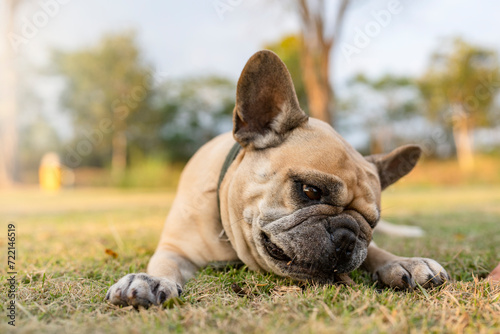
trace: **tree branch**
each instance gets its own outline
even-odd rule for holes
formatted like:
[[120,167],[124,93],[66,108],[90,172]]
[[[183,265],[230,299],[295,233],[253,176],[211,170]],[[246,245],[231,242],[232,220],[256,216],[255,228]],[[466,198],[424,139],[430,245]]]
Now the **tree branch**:
[[335,19],[334,28],[331,37],[328,38],[326,42],[328,46],[329,50],[332,47],[333,43],[337,40],[340,35],[343,24],[343,23],[348,6],[350,2],[350,0],[342,0],[342,1],[337,12],[336,21]]

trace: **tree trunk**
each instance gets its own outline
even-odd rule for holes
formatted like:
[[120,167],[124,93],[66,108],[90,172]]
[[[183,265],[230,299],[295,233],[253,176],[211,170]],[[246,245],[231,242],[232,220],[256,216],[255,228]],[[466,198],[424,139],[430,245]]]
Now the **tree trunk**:
[[473,144],[471,132],[469,127],[469,123],[467,115],[463,112],[457,112],[453,117],[453,134],[457,153],[457,157],[460,169],[464,172],[468,172],[472,171],[474,167],[474,163]]
[[116,130],[113,134],[112,143],[112,164],[111,166],[112,170],[112,174],[114,178],[118,178],[122,177],[125,171],[127,162],[127,139],[124,130]]
[[0,79],[0,87],[1,91],[0,102],[0,187],[7,187],[12,185],[15,178],[16,166],[16,156],[18,143],[17,122],[17,77],[15,56],[14,51],[8,41],[7,33],[14,31],[15,23],[15,11],[20,0],[8,0],[5,6],[6,23],[5,28],[6,35],[3,36],[5,53],[5,60],[1,62],[2,68]]
[[313,53],[310,47],[305,46],[305,40],[303,44],[302,61],[303,77],[306,93],[308,97],[308,107],[311,116],[332,124],[332,114],[330,108],[333,104],[333,92],[328,78],[329,62],[328,56],[330,51],[325,52],[321,52],[320,55]]
[[[329,80],[330,60],[330,53],[334,49],[339,36],[347,8],[351,0],[340,0],[335,12],[329,12],[324,0],[297,0],[298,8],[302,22],[302,65],[303,79],[308,100],[308,105],[311,116],[322,120],[330,124],[334,121],[333,117],[334,107],[334,90]],[[332,19],[335,19],[331,25]]]
[[370,154],[374,155],[375,154],[379,154],[384,153],[384,148],[383,141],[378,131],[376,131],[380,129],[375,129],[377,130],[371,131],[370,140]]

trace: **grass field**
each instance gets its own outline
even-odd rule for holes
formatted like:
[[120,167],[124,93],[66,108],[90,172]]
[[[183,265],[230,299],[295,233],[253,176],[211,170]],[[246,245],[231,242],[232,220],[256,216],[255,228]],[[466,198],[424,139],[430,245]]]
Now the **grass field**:
[[[174,194],[168,191],[152,190],[148,191],[95,189],[68,190],[54,195],[45,195],[34,189],[22,189],[0,193],[0,246],[1,252],[0,333],[145,333],[160,332],[213,333],[261,333],[266,332],[289,333],[416,333],[420,332],[443,333],[500,333],[500,287],[481,280],[500,260],[500,187],[484,185],[434,188],[395,187],[385,193],[382,207],[383,217],[394,223],[418,225],[425,229],[426,237],[419,239],[397,239],[376,235],[377,244],[401,255],[431,257],[442,263],[455,280],[442,287],[426,291],[400,292],[377,288],[363,271],[355,271],[351,276],[357,284],[353,287],[304,285],[272,275],[252,272],[243,267],[209,267],[201,271],[186,287],[182,298],[164,308],[156,307],[138,312],[130,308],[121,309],[103,302],[109,286],[127,273],[145,271],[148,260],[155,248],[161,228]],[[16,225],[17,237],[16,269],[18,273],[17,314],[15,329],[7,324],[7,286],[6,281],[7,225],[10,221]],[[230,288],[235,282],[247,292],[241,297]],[[112,250],[119,256],[114,258],[106,249]]]

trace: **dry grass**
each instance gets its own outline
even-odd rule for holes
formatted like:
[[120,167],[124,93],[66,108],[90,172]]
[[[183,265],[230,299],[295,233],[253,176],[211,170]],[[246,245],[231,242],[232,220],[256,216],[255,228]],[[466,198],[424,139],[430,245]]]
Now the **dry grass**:
[[[378,243],[399,254],[433,257],[446,267],[455,281],[440,288],[426,291],[400,292],[374,287],[365,273],[357,271],[351,275],[357,284],[353,287],[303,285],[269,274],[250,272],[245,267],[205,268],[189,283],[182,298],[165,309],[155,308],[138,312],[129,308],[121,309],[105,303],[103,299],[109,286],[126,273],[144,271],[148,260],[155,248],[158,236],[173,196],[171,192],[151,191],[75,190],[47,196],[31,188],[0,194],[1,249],[6,249],[6,224],[11,221],[16,223],[18,234],[17,244],[19,255],[17,260],[19,285],[16,333],[142,333],[146,332],[231,333],[293,332],[302,333],[420,333],[500,333],[500,285],[493,285],[480,279],[500,261],[500,188],[491,186],[471,187],[432,189],[395,188],[388,191],[383,202],[383,216],[395,223],[409,223],[422,226],[427,232],[426,238],[407,240],[377,236]],[[0,287],[0,314],[6,314],[6,287],[3,283]],[[238,284],[249,293],[242,297],[231,291],[232,283]],[[1,316],[0,332],[15,332]],[[3,264],[0,271],[1,281],[5,282],[5,268]],[[106,253],[107,248],[119,254],[116,259]],[[5,251],[1,251],[1,263],[6,264]]]

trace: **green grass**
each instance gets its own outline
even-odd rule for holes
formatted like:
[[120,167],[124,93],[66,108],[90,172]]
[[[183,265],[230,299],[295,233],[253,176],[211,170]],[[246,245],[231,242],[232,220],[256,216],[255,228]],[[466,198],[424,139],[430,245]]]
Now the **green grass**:
[[[374,286],[365,272],[355,271],[351,276],[357,284],[351,287],[305,285],[270,274],[259,274],[242,267],[207,267],[189,282],[182,297],[165,308],[156,307],[138,312],[130,308],[118,308],[103,301],[108,287],[127,273],[145,271],[148,260],[154,251],[166,215],[174,194],[167,191],[109,190],[89,189],[66,191],[49,196],[31,188],[0,193],[0,264],[0,332],[35,333],[149,333],[154,332],[219,333],[379,333],[457,332],[476,333],[500,333],[500,287],[481,280],[500,260],[500,190],[498,186],[467,187],[457,188],[390,188],[384,196],[382,210],[384,218],[394,223],[418,225],[426,230],[426,237],[419,239],[398,239],[377,235],[376,240],[380,246],[402,255],[431,257],[443,264],[455,281],[442,287],[422,292],[399,292]],[[7,301],[6,272],[7,225],[14,221],[17,230],[18,310],[15,330],[7,325],[6,310]],[[245,290],[242,296],[235,293],[230,287],[235,283]],[[119,254],[116,259],[105,253],[108,248]]]

